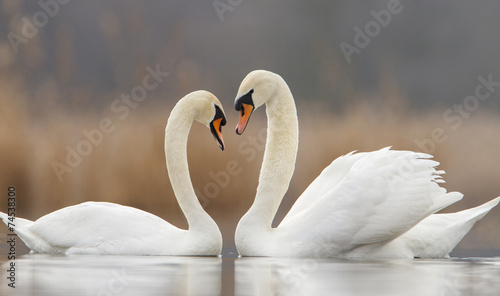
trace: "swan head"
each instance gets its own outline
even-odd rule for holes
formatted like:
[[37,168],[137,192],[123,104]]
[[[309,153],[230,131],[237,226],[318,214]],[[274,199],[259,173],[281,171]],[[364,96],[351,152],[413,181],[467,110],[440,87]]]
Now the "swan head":
[[237,135],[241,135],[246,127],[253,111],[267,102],[271,98],[274,96],[278,86],[278,82],[283,79],[277,74],[263,70],[256,70],[251,72],[245,77],[240,85],[235,101],[235,109],[240,113],[239,120],[236,130]]
[[208,127],[213,135],[218,144],[220,149],[224,151],[224,143],[222,135],[222,128],[226,123],[226,118],[223,109],[222,105],[215,95],[207,91],[201,90],[190,93],[186,97],[187,100],[190,101],[191,108],[195,109],[194,110],[194,120],[198,121]]

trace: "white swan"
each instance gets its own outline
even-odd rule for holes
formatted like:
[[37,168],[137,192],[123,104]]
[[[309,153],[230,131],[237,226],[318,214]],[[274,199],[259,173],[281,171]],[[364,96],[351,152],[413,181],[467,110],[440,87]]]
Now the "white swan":
[[441,171],[434,170],[438,163],[430,159],[431,155],[406,151],[395,151],[388,148],[366,153],[350,153],[333,161],[297,200],[277,228],[272,228],[271,223],[286,191],[293,173],[298,145],[298,122],[294,101],[286,82],[278,75],[264,70],[257,70],[248,74],[241,84],[235,102],[235,109],[240,112],[240,119],[236,128],[238,135],[243,132],[253,111],[265,103],[268,122],[267,142],[255,200],[251,207],[238,223],[235,235],[235,243],[239,253],[244,256],[369,258],[378,257],[447,257],[449,253],[475,223],[500,201],[499,197],[479,207],[453,214],[433,214],[441,209],[461,199],[463,194],[456,192],[447,193],[444,188],[439,187]]
[[218,99],[212,94],[206,91],[195,91],[182,98],[173,109],[167,123],[165,138],[165,150],[168,173],[177,200],[189,224],[189,230],[180,229],[153,214],[134,208],[106,202],[87,202],[61,209],[46,215],[33,222],[28,220],[16,217],[12,223],[9,216],[0,212],[0,217],[6,224],[13,223],[15,232],[32,251],[42,253],[85,254],[155,255],[220,255],[222,244],[222,236],[216,223],[204,210],[196,197],[189,174],[186,149],[189,130],[194,119],[210,128],[221,149],[224,149],[221,128],[226,122],[222,107]]

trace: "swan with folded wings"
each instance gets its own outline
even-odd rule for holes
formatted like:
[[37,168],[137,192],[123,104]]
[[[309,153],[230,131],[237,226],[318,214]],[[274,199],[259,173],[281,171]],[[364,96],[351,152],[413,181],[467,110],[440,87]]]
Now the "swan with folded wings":
[[222,247],[222,236],[216,223],[204,210],[196,197],[189,174],[186,149],[189,131],[194,120],[209,127],[221,150],[225,149],[221,130],[226,121],[222,106],[214,95],[206,91],[196,91],[187,95],[178,102],[171,112],[165,131],[165,144],[166,164],[173,190],[179,204],[189,224],[189,230],[180,229],[157,216],[135,208],[107,202],[88,202],[64,208],[48,214],[34,221],[10,216],[0,212],[0,217],[23,241],[34,253],[137,255],[219,255]]
[[268,123],[266,148],[259,178],[259,183],[253,204],[239,222],[235,234],[235,244],[241,256],[312,257],[363,258],[400,257],[411,258],[415,257],[438,258],[446,257],[475,223],[490,211],[500,201],[498,197],[478,207],[451,214],[434,214],[438,211],[460,200],[463,194],[457,192],[448,192],[440,186],[442,172],[434,168],[439,164],[427,154],[408,151],[398,151],[386,148],[371,152],[347,154],[336,159],[315,179],[297,200],[278,227],[272,228],[271,223],[287,189],[294,170],[298,144],[298,122],[295,104],[290,90],[285,81],[277,74],[262,70],[257,70],[248,74],[241,83],[235,102],[235,109],[241,114],[236,129],[237,134],[242,134],[254,110],[265,104]]

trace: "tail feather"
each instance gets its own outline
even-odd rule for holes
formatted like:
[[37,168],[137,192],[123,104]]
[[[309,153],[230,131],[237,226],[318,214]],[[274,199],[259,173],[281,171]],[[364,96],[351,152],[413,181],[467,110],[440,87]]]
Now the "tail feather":
[[9,218],[13,218],[4,213],[0,212],[0,218],[9,228],[12,227],[12,229],[17,235],[26,245],[29,248],[33,251],[41,250],[39,246],[46,246],[47,244],[41,240],[29,230],[29,226],[35,222],[27,219],[16,217],[12,220]]
[[413,228],[401,237],[413,251],[416,257],[435,258],[449,257],[447,256],[470,230],[476,222],[483,218],[486,214],[500,202],[500,196],[479,206],[469,209],[454,213],[438,214],[434,214],[423,220]]
[[1,212],[0,213],[0,218],[8,227],[10,222],[12,226],[13,224],[14,229],[23,229],[35,222],[32,221],[27,219],[16,217],[14,217],[13,221],[12,221],[8,218],[13,218],[5,213]]
[[478,221],[483,218],[486,214],[500,202],[500,196],[483,204],[479,206],[458,212],[454,213],[438,214],[444,217],[448,221],[449,225],[456,225],[455,227],[467,228],[467,233],[473,225]]

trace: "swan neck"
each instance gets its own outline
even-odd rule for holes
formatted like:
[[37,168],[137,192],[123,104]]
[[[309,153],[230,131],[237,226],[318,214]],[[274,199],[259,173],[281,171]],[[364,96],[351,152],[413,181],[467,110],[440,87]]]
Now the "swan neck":
[[266,102],[266,112],[268,120],[266,147],[255,200],[250,212],[251,216],[260,216],[258,220],[261,221],[263,228],[270,229],[275,215],[284,196],[288,189],[289,184],[293,174],[298,146],[298,124],[297,113],[293,97],[288,87],[285,82],[281,80],[275,95]]
[[199,228],[205,228],[209,225],[215,224],[212,218],[205,212],[196,195],[190,177],[187,159],[187,147],[188,135],[194,120],[194,116],[191,105],[179,103],[174,108],[168,120],[165,132],[165,146],[166,163],[168,174],[175,196],[182,211],[186,218],[189,225],[189,230],[193,230]]

